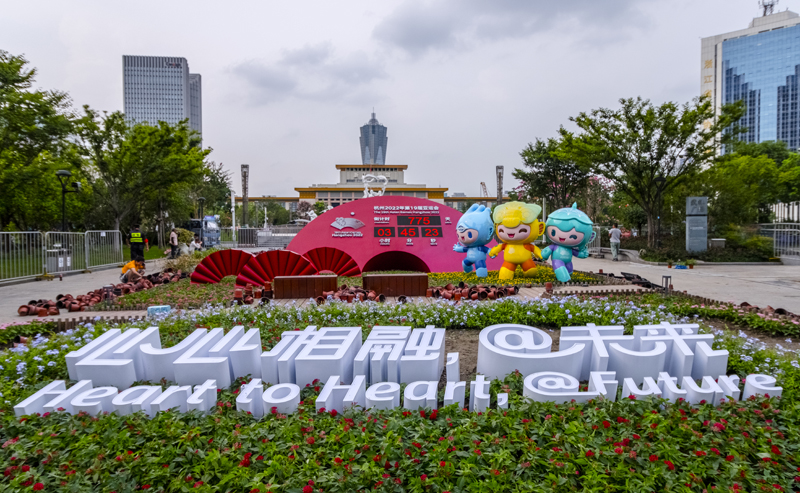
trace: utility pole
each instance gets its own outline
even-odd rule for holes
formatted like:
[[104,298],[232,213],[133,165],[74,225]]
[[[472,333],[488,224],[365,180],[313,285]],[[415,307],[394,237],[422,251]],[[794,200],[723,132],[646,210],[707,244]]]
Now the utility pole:
[[500,205],[502,203],[503,195],[503,178],[504,166],[496,166],[497,190],[497,194],[496,205]]
[[249,164],[242,164],[241,167],[242,179],[243,201],[242,224],[243,229],[248,227],[248,207],[249,209],[248,200],[248,191],[249,169]]

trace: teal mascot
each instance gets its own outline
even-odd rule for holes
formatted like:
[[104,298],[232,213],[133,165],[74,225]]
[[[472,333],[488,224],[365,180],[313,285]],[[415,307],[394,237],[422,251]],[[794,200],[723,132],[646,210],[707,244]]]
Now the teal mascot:
[[593,230],[593,222],[585,213],[577,209],[578,204],[574,203],[571,208],[562,208],[549,215],[546,222],[545,235],[551,244],[542,250],[542,259],[549,259],[552,255],[552,267],[559,282],[569,282],[573,270],[572,258],[574,254],[578,258],[588,258],[588,246],[594,239],[596,234]]

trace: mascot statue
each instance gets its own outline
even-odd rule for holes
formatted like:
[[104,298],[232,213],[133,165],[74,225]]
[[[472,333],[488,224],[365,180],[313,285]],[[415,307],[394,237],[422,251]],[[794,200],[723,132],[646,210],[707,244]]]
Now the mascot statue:
[[503,264],[499,273],[500,279],[507,280],[513,279],[517,264],[522,266],[524,276],[533,276],[536,266],[533,257],[541,258],[541,251],[533,243],[544,231],[544,224],[537,219],[542,209],[538,205],[519,202],[509,202],[496,207],[493,213],[493,218],[496,236],[501,243],[490,250],[489,255],[493,258],[497,256],[499,252],[504,251]]
[[577,209],[577,205],[575,202],[572,207],[559,209],[548,216],[545,234],[550,243],[542,252],[542,258],[547,259],[552,255],[552,266],[558,281],[563,282],[569,282],[573,270],[572,259],[574,255],[580,258],[588,258],[588,244],[592,242],[595,237],[592,220],[583,212]]
[[460,219],[457,224],[457,231],[459,242],[454,245],[453,251],[467,254],[462,264],[465,273],[471,272],[474,264],[477,277],[486,277],[488,273],[486,263],[486,259],[489,248],[484,246],[493,240],[493,224],[490,209],[482,205],[473,204]]

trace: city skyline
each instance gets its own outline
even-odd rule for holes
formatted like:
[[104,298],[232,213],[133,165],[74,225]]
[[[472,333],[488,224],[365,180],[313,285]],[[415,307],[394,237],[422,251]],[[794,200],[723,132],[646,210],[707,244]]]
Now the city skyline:
[[[77,109],[85,103],[98,110],[123,110],[120,56],[131,53],[179,55],[190,61],[193,70],[203,75],[203,141],[215,151],[209,157],[233,172],[234,189],[240,193],[239,163],[252,164],[251,195],[288,195],[298,186],[325,175],[333,164],[360,162],[352,131],[374,105],[392,128],[393,150],[390,162],[410,165],[408,180],[479,196],[479,182],[494,183],[494,166],[506,165],[504,190],[517,186],[510,170],[521,165],[519,151],[536,138],[556,137],[559,126],[577,130],[568,118],[593,109],[618,107],[618,98],[641,96],[658,103],[669,100],[684,103],[697,96],[700,38],[739,29],[761,14],[756,0],[724,0],[663,2],[623,0],[599,3],[582,0],[566,5],[511,1],[490,5],[395,0],[379,3],[360,1],[335,6],[313,0],[308,6],[285,4],[276,7],[247,1],[236,10],[178,2],[167,5],[145,0],[132,9],[77,1],[41,9],[27,3],[11,4],[0,23],[0,47],[14,54],[23,54],[37,70],[37,87],[68,91]],[[784,0],[778,7],[800,12],[800,0]],[[151,35],[140,35],[145,23]]]

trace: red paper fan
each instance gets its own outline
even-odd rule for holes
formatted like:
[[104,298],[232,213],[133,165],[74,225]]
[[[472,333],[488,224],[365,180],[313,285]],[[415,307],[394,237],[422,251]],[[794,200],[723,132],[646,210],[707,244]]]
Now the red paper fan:
[[335,273],[340,276],[356,276],[362,274],[358,265],[352,257],[346,253],[336,248],[330,247],[319,247],[308,251],[303,256],[308,258],[320,272],[325,271],[330,271]]
[[247,284],[262,285],[277,276],[310,275],[319,273],[316,267],[304,257],[294,252],[286,250],[274,250],[263,252],[253,257],[249,261],[242,269],[237,277],[236,283],[239,287]]
[[217,283],[223,278],[231,275],[238,276],[242,268],[251,259],[255,257],[251,254],[241,250],[228,249],[215,252],[207,256],[197,266],[191,277],[191,283],[196,284]]

